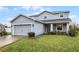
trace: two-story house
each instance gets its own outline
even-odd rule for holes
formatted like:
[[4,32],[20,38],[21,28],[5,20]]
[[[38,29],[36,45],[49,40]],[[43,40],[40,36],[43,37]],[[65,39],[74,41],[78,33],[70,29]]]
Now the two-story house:
[[28,16],[20,15],[15,18],[11,21],[11,27],[12,35],[27,35],[28,32],[35,32],[36,34],[37,35],[38,35],[49,32],[59,32],[57,31],[61,32],[65,32],[68,33],[69,29],[69,24],[71,21],[71,19],[69,17],[69,11],[56,11],[52,12],[46,11],[44,11],[36,15]]

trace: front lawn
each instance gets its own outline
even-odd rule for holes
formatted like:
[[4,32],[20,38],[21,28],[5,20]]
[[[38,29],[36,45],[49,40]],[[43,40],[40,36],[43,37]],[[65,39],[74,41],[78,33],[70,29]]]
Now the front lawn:
[[55,52],[59,51],[59,52],[63,51],[61,52],[65,51],[69,52],[68,51],[70,52],[75,51],[73,52],[78,51],[79,51],[79,33],[76,37],[72,37],[64,35],[44,35],[40,36],[35,39],[30,39],[26,37],[21,38],[20,40],[16,42],[2,48],[0,48],[0,51],[5,51],[10,52],[8,51],[15,52],[22,51],[26,52],[24,51],[29,52],[33,51],[35,52],[39,51],[37,52],[44,51],[42,52],[46,51],[44,52],[50,51]]

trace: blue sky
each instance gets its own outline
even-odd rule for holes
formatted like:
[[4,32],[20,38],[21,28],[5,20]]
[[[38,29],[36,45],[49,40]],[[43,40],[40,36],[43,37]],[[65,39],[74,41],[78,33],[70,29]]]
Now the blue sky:
[[30,15],[37,14],[45,10],[47,10],[51,12],[52,11],[70,11],[70,15],[69,16],[72,20],[73,22],[77,24],[78,23],[79,25],[79,6],[0,6],[0,23],[10,25],[10,21],[18,15],[21,14],[29,16]]

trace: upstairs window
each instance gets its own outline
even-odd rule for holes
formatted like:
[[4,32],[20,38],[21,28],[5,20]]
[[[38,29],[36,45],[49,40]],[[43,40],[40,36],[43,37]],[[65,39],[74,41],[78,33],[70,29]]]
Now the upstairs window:
[[46,15],[44,18],[45,19],[47,19]]
[[63,14],[60,14],[60,17],[63,17]]
[[63,15],[60,15],[60,17],[63,17]]

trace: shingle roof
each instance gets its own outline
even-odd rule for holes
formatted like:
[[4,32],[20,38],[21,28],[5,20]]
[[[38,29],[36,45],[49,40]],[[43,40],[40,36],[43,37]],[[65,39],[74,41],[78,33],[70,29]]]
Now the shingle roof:
[[48,22],[56,22],[60,21],[64,22],[62,21],[66,22],[70,22],[72,20],[69,18],[64,18],[60,19],[56,19],[44,20],[40,20],[45,23]]
[[63,20],[67,21],[71,21],[71,19],[69,18],[57,19],[44,20],[41,21],[36,19],[32,19],[32,17],[36,17],[44,13],[45,12],[52,14],[65,13],[69,13],[69,11],[56,11],[52,12],[46,11],[41,12],[40,14],[34,15],[28,17],[24,15],[21,14],[16,17],[12,20],[11,21],[11,22],[15,21],[18,17],[22,16],[32,20],[36,22],[43,23],[47,21],[63,21]]
[[69,18],[59,18],[61,19],[56,19],[44,20],[40,20],[43,21],[59,21],[57,20],[61,21],[63,20],[70,21],[72,20]]
[[36,20],[33,19],[24,15],[21,14],[19,15],[9,22],[11,22],[11,23],[21,16],[22,16],[31,20],[35,21],[36,22],[43,23],[43,22]]
[[44,13],[45,12],[52,14],[64,13],[69,13],[69,11],[55,11],[51,12],[47,11],[44,11],[40,13],[35,15],[29,16],[32,17],[36,17]]

